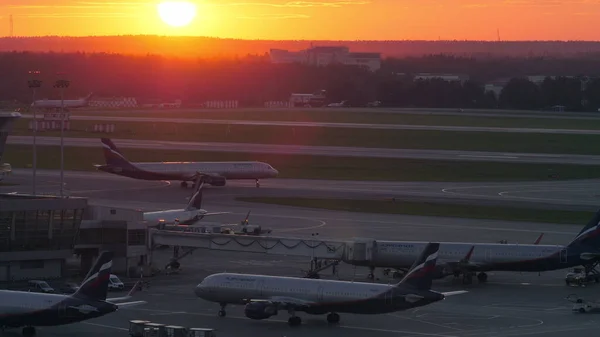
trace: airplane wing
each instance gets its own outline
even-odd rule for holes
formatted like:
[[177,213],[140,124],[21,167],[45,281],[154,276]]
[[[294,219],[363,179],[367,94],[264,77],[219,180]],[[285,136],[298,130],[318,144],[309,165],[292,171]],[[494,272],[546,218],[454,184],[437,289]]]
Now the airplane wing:
[[128,302],[116,303],[112,303],[118,306],[120,308],[125,308],[132,307],[148,303],[145,301],[134,301],[132,302]]
[[461,290],[459,291],[444,292],[440,293],[443,294],[445,296],[450,296],[463,294],[469,292],[467,291]]
[[130,291],[129,291],[127,295],[123,297],[107,298],[106,301],[114,304],[119,305],[119,303],[114,303],[117,302],[127,301],[131,299],[133,295],[137,290],[141,281],[137,281]]
[[315,304],[314,302],[295,298],[291,297],[286,297],[276,296],[268,299],[267,301],[273,304],[279,308],[277,309],[300,309],[308,307]]

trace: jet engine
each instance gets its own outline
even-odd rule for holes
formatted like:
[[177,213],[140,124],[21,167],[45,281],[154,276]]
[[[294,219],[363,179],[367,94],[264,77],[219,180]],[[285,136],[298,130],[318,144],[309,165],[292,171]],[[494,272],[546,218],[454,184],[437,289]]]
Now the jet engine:
[[251,319],[260,320],[269,318],[272,316],[277,315],[278,312],[276,307],[273,303],[266,301],[262,301],[258,302],[251,302],[246,305],[244,310],[246,317]]

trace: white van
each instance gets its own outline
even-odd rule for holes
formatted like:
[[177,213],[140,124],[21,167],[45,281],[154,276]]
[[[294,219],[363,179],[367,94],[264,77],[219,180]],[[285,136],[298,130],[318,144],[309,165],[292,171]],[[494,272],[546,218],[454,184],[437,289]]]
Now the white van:
[[110,290],[124,290],[124,284],[116,275],[112,274],[110,274],[108,288]]

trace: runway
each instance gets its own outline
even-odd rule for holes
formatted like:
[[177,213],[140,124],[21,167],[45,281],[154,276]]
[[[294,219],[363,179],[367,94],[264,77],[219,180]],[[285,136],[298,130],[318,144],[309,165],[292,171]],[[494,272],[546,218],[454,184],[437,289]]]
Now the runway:
[[[470,151],[435,150],[395,149],[323,146],[280,145],[270,144],[224,143],[200,142],[183,142],[123,139],[113,139],[117,147],[126,148],[161,150],[229,152],[264,153],[278,154],[311,155],[341,157],[392,158],[467,161],[501,162],[512,163],[566,164],[585,165],[600,165],[600,156],[592,155],[550,154],[528,153],[513,153]],[[87,147],[100,148],[101,144],[98,138],[78,138],[64,137],[64,146],[77,147]],[[8,135],[7,144],[31,145],[34,141],[32,136],[18,136]],[[48,137],[42,136],[37,138],[37,144],[41,146],[60,146],[60,137]]]
[[[115,314],[81,323],[59,327],[38,328],[40,336],[56,337],[103,336],[107,334],[126,335],[129,319],[144,319],[160,323],[217,329],[217,336],[266,336],[271,337],[312,335],[354,337],[367,335],[378,337],[396,336],[405,337],[480,337],[539,336],[562,337],[568,333],[577,333],[580,337],[596,336],[600,316],[572,314],[570,310],[571,304],[563,299],[573,292],[594,300],[598,287],[580,288],[564,287],[564,271],[538,273],[489,273],[489,283],[464,286],[450,278],[434,282],[433,290],[446,291],[466,289],[469,293],[418,309],[384,315],[358,315],[342,314],[341,326],[328,326],[322,316],[310,316],[299,313],[305,323],[298,329],[290,329],[285,311],[265,321],[254,321],[244,317],[243,307],[229,306],[227,318],[215,317],[219,306],[196,298],[192,289],[208,274],[219,272],[261,273],[275,275],[300,276],[308,267],[307,259],[259,254],[198,250],[181,261],[183,269],[182,275],[162,276],[151,279],[152,286],[136,295],[136,299],[149,301],[147,305],[119,311]],[[212,211],[229,211],[233,213],[214,217],[209,221],[238,223],[251,210],[250,223],[274,229],[273,235],[302,237],[337,238],[369,237],[374,239],[492,242],[507,240],[511,242],[533,242],[541,232],[545,233],[542,244],[564,244],[573,239],[585,224],[566,225],[451,218],[350,213],[235,202],[235,196],[286,195],[344,195],[357,198],[381,197],[383,193],[400,193],[404,191],[444,191],[476,186],[483,191],[510,190],[521,186],[523,191],[533,191],[537,188],[565,188],[598,190],[600,181],[543,183],[523,184],[472,184],[357,182],[265,179],[260,190],[247,182],[230,182],[226,187],[206,188],[203,208]],[[67,195],[88,197],[91,204],[152,210],[184,207],[192,191],[164,182],[140,181],[98,172],[67,172],[65,177]],[[30,192],[31,170],[18,169],[5,181],[20,185],[0,186],[0,192]],[[59,186],[58,171],[38,170],[38,190],[45,193],[57,193]],[[338,270],[342,279],[364,281],[368,270],[342,264]],[[166,265],[171,254],[170,250],[154,251],[153,260],[156,266]],[[379,282],[398,282],[386,278],[377,270]],[[331,278],[330,271],[324,271],[324,277]],[[19,335],[7,332],[6,337]]]
[[[103,121],[115,122],[160,123],[206,124],[244,125],[263,126],[311,127],[346,128],[369,129],[394,130],[419,130],[442,131],[467,132],[521,133],[558,134],[599,135],[600,130],[557,129],[543,128],[512,128],[461,126],[417,125],[385,124],[353,123],[302,122],[272,121],[234,120],[212,119],[186,118],[153,117],[109,116],[84,115],[72,115],[68,118],[72,120]],[[24,118],[33,118],[33,115],[23,115]]]

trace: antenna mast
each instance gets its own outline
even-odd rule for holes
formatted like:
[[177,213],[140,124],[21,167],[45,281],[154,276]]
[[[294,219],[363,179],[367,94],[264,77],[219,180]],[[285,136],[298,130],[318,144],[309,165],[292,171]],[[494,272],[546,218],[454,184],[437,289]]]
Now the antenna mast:
[[501,40],[500,35],[499,28],[497,28],[497,39],[499,43]]

